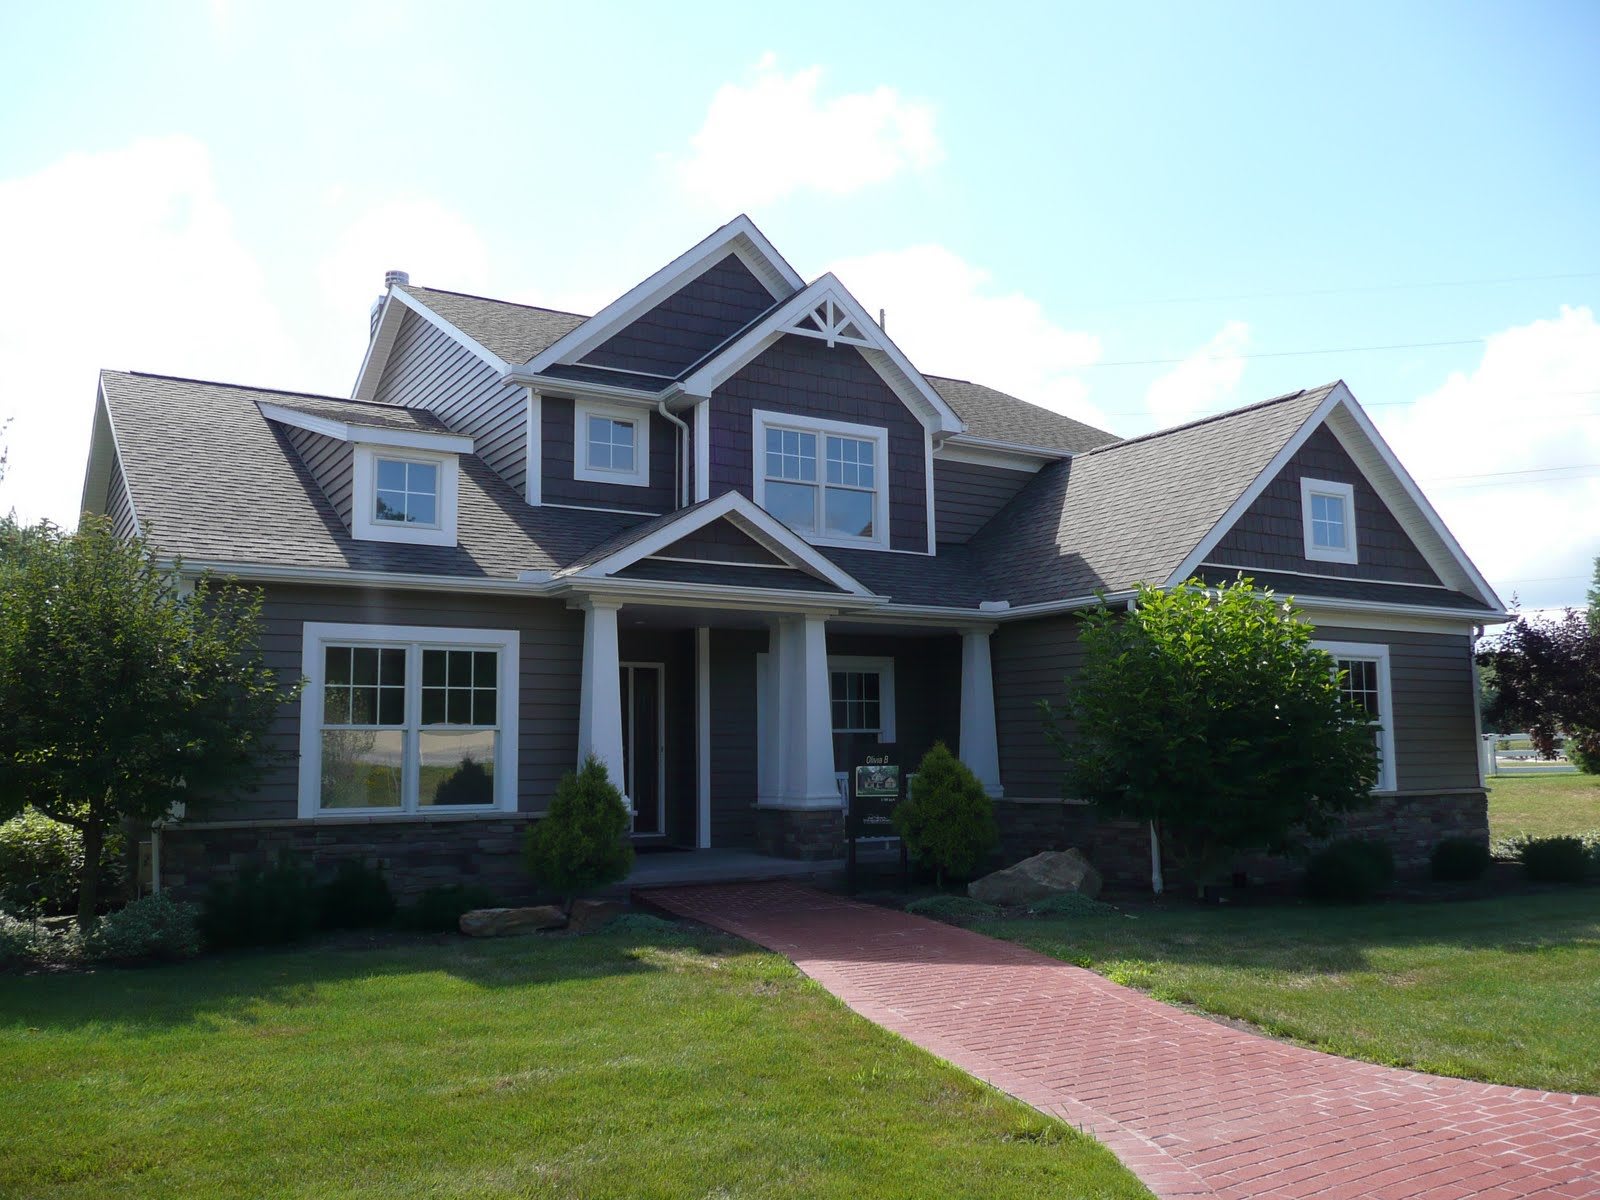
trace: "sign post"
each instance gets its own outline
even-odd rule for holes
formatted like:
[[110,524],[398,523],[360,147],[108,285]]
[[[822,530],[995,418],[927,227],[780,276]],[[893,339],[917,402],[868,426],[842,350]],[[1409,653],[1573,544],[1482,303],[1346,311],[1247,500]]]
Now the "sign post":
[[895,838],[899,841],[901,886],[907,885],[909,875],[905,842],[896,832],[893,819],[894,809],[903,797],[903,781],[899,757],[893,744],[874,742],[853,744],[848,762],[849,778],[849,805],[846,818],[848,886],[855,892],[857,880],[857,840]]

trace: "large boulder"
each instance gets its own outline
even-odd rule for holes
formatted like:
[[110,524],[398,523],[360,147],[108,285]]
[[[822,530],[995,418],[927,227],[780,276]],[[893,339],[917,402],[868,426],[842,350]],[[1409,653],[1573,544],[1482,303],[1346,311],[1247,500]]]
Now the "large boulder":
[[972,898],[995,905],[1022,906],[1056,895],[1074,893],[1095,899],[1102,888],[1102,876],[1077,849],[1043,852],[970,883],[967,891]]
[[475,937],[494,937],[516,935],[565,927],[567,920],[565,913],[557,906],[543,906],[487,908],[472,910],[462,914],[458,923],[461,933]]
[[569,927],[572,931],[582,933],[596,932],[625,911],[625,905],[620,901],[596,899],[578,899],[573,902],[569,916]]

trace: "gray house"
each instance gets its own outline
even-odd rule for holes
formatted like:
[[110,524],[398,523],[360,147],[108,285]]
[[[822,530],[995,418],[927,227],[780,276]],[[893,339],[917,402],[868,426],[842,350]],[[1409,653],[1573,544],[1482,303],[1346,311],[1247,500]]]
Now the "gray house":
[[1058,695],[1077,658],[1077,616],[1103,592],[1115,603],[1137,584],[1230,579],[1242,571],[1299,602],[1371,715],[1383,762],[1377,806],[1363,820],[1413,861],[1445,833],[1486,833],[1471,649],[1475,628],[1504,618],[1503,607],[1342,382],[1305,390],[1151,435],[1122,439],[977,383],[923,374],[831,274],[807,284],[746,217],[738,217],[590,317],[415,286],[396,271],[372,314],[370,343],[349,400],[138,373],[103,373],[82,504],[181,557],[183,571],[218,570],[266,589],[267,654],[284,675],[310,681],[277,725],[284,766],[253,793],[202,807],[163,832],[164,881],[191,886],[252,856],[293,847],[314,858],[380,857],[402,890],[473,876],[500,887],[518,877],[521,831],[543,811],[559,776],[592,750],[624,785],[638,845],[820,858],[840,852],[842,746],[866,737],[895,743],[908,763],[939,738],[958,750],[995,798],[1008,852],[1083,845],[1113,874],[1145,869],[1142,831],[1105,824],[1061,792],[1059,762],[1044,737],[1035,702]]

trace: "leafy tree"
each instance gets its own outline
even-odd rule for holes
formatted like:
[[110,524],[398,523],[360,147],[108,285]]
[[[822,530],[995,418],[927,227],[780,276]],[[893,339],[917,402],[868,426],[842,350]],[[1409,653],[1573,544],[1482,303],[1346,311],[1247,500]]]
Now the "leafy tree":
[[1586,596],[1587,604],[1587,620],[1592,630],[1600,631],[1600,555],[1594,561],[1592,580]]
[[606,766],[591,753],[577,772],[569,772],[560,780],[546,816],[529,829],[525,847],[525,862],[536,881],[564,898],[570,910],[572,900],[583,893],[625,878],[634,864],[634,849],[627,839],[628,813],[620,791],[610,780]]
[[1520,616],[1491,641],[1482,643],[1478,655],[1479,666],[1493,668],[1499,688],[1486,714],[1498,728],[1526,728],[1537,750],[1546,758],[1554,757],[1563,732],[1567,738],[1570,757],[1584,769],[1591,771],[1600,760],[1600,626],[1591,623],[1586,615],[1570,608],[1559,618]]
[[[299,689],[281,687],[259,650],[260,594],[203,576],[186,595],[146,541],[115,537],[108,519],[86,515],[77,533],[68,534],[49,524],[24,528],[7,521],[0,530],[0,754],[0,818],[29,805],[83,833],[83,861],[98,863],[107,834],[122,820],[150,821],[166,816],[177,799],[199,804],[216,791],[246,782],[263,762],[263,735],[279,706]],[[92,921],[98,900],[97,871],[82,871],[77,901],[79,923]]]
[[978,778],[940,741],[924,755],[912,779],[908,798],[894,808],[895,827],[905,840],[908,854],[921,864],[934,868],[936,885],[942,889],[945,875],[969,877],[999,841],[992,803]]
[[1106,815],[1148,822],[1200,886],[1220,877],[1237,851],[1250,848],[1288,849],[1299,832],[1319,837],[1332,831],[1337,814],[1367,803],[1377,775],[1376,749],[1366,713],[1342,697],[1330,657],[1310,645],[1311,631],[1289,604],[1256,592],[1250,580],[1242,578],[1227,587],[1209,589],[1198,581],[1171,591],[1142,585],[1130,613],[1113,612],[1103,604],[1084,617],[1081,639],[1086,658],[1077,679],[1069,679],[1067,706],[1059,711],[1042,701],[1048,734],[1064,758],[1067,793],[1090,800]]

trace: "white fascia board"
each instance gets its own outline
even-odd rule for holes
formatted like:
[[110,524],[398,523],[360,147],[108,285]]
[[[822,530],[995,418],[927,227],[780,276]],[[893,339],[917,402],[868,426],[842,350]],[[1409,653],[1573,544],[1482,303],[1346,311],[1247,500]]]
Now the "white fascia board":
[[[587,398],[632,404],[654,408],[662,399],[662,392],[576,380],[541,374],[525,367],[513,366],[506,369],[501,376],[501,382],[537,387],[546,395],[579,399]],[[667,390],[664,379],[663,390]]]
[[353,399],[371,401],[374,396],[405,312],[412,311],[503,375],[509,368],[509,364],[428,307],[421,300],[408,294],[401,285],[392,285],[380,317],[378,329],[371,340],[352,394]]
[[290,425],[344,442],[456,454],[469,454],[473,452],[474,441],[470,436],[452,433],[440,433],[421,430],[402,430],[363,424],[358,421],[340,421],[302,412],[266,401],[257,401],[257,407],[265,418],[280,424]]
[[854,345],[931,432],[955,434],[965,430],[965,424],[831,272],[796,294],[696,368],[681,384],[686,394],[707,399],[713,390],[782,336],[786,327],[793,325],[819,304],[829,300],[845,311],[864,336],[865,346]]
[[363,571],[337,567],[315,567],[252,563],[229,560],[184,558],[163,560],[163,567],[177,570],[182,577],[191,578],[208,572],[218,576],[256,583],[290,583],[326,586],[435,591],[451,593],[468,592],[506,593],[534,596],[549,592],[548,580],[511,580],[466,576],[397,572]]
[[576,361],[684,286],[731,252],[736,253],[776,300],[803,288],[805,282],[743,213],[667,264],[526,363],[526,371],[537,373],[554,364]]
[[1002,443],[986,442],[961,436],[944,439],[934,450],[935,460],[1009,469],[1024,473],[1036,473],[1051,463],[1071,458],[1071,454],[1063,452],[1049,452]]
[[886,603],[883,597],[850,595],[791,589],[745,587],[734,585],[689,583],[680,581],[569,577],[558,581],[550,593],[567,597],[570,608],[597,599],[622,604],[643,604],[695,608],[722,607],[767,613],[780,612],[787,614],[809,612],[824,616],[878,609]]

